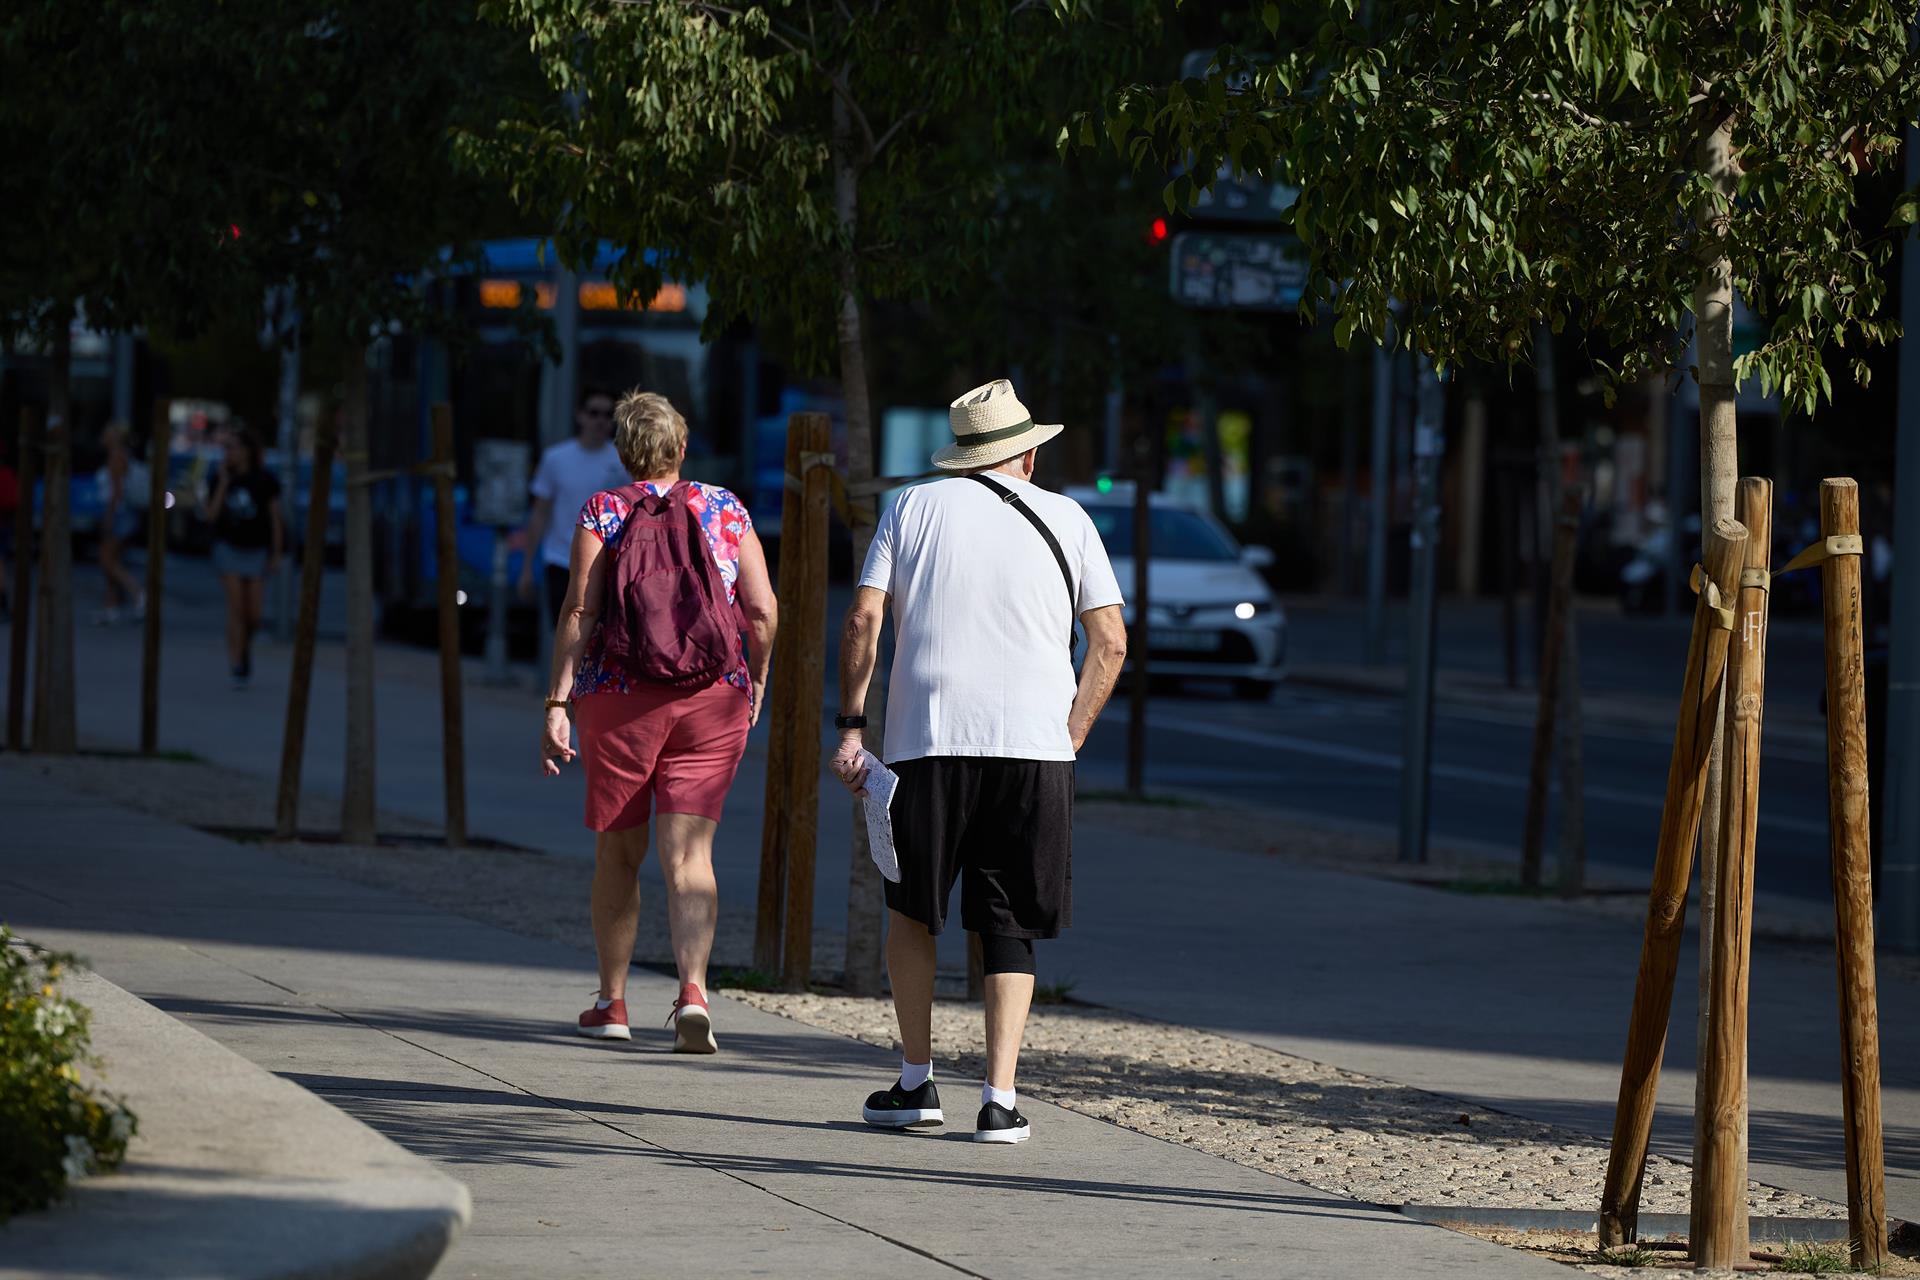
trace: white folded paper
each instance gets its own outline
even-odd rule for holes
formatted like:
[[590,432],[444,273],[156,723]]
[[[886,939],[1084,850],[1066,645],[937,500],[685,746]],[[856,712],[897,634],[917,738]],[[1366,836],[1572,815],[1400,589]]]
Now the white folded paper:
[[861,760],[866,769],[864,807],[871,857],[886,881],[898,883],[901,879],[891,826],[890,805],[899,781],[898,777],[870,752],[863,750]]

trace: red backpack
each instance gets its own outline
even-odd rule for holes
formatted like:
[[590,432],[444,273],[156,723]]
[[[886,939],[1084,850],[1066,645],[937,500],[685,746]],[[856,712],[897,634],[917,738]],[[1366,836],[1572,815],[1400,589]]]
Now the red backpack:
[[694,486],[684,481],[660,496],[637,483],[616,491],[631,504],[614,549],[602,625],[605,657],[639,680],[684,688],[705,688],[725,676],[740,660],[740,634],[737,616],[695,510],[688,504]]

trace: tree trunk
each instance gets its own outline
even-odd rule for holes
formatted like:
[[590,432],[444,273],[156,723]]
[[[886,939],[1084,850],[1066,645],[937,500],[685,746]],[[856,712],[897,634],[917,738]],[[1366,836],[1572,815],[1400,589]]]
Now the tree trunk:
[[[1718,520],[1733,517],[1738,465],[1734,391],[1732,323],[1733,291],[1730,260],[1723,252],[1705,256],[1694,299],[1700,414],[1702,528],[1711,528]],[[1711,820],[1702,824],[1699,847],[1701,897],[1697,1043],[1703,1047],[1710,1042],[1709,1002],[1713,948],[1704,942],[1714,936],[1718,911],[1719,823]],[[1731,150],[1729,120],[1701,143],[1699,167],[1713,179],[1716,193],[1700,210],[1698,219],[1709,240],[1718,238],[1733,196],[1737,174]],[[1710,751],[1702,808],[1707,815],[1719,815],[1722,805],[1724,715],[1716,708],[1714,741]],[[1694,1165],[1698,1169],[1707,1137],[1704,1074],[1696,1074]],[[1732,1175],[1738,1185],[1745,1186],[1745,1159]],[[1699,1240],[1702,1225],[1696,1216],[1691,1238]]]
[[[843,99],[835,97],[832,154],[836,220],[842,239],[835,267],[838,287],[837,339],[841,373],[850,484],[856,485],[873,477],[875,454],[856,257],[860,164],[850,113]],[[884,918],[882,881],[872,862],[861,801],[855,799],[850,853],[844,972],[844,984],[851,995],[875,995],[881,991]],[[862,496],[849,502],[853,519],[852,544],[856,575],[864,561],[873,536],[876,497]],[[877,669],[864,707],[868,720],[864,743],[877,757],[883,751],[885,683]],[[818,708],[801,708],[803,715],[818,714]]]
[[[319,425],[314,444],[308,500],[308,518],[301,551],[300,591],[291,662],[288,699],[276,801],[275,838],[290,841],[298,837],[298,816],[315,644],[324,567],[327,520],[333,463],[337,452],[337,419],[330,406]],[[290,490],[287,497],[290,506],[295,495]]]
[[41,551],[42,644],[36,651],[38,670],[34,747],[36,752],[69,754],[77,750],[76,697],[74,643],[74,594],[70,502],[72,458],[71,399],[71,305],[55,308],[48,351],[48,410],[45,424],[43,469],[44,499]]
[[[1565,892],[1578,892],[1585,858],[1580,693],[1575,617],[1568,580],[1568,600],[1557,616],[1550,607],[1546,614],[1559,628],[1556,669],[1553,674],[1555,707],[1552,736],[1536,740],[1536,753],[1548,753],[1558,758],[1560,791],[1560,824],[1557,849],[1560,887]],[[1543,325],[1536,330],[1534,348],[1537,373],[1538,481],[1544,512],[1561,513],[1564,505],[1555,356],[1551,331]],[[1549,761],[1537,759],[1532,763],[1536,774],[1544,778]],[[1543,636],[1542,653],[1548,647]]]
[[354,339],[346,347],[343,450],[346,466],[346,753],[341,810],[341,838],[348,844],[371,844],[375,838],[374,598],[371,493],[367,481],[369,441],[366,351],[363,342]]

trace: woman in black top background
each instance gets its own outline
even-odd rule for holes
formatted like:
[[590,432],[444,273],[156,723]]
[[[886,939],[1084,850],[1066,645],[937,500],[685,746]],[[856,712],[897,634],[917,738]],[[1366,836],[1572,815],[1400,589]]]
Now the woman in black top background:
[[212,559],[225,593],[227,646],[235,688],[245,688],[251,673],[251,641],[263,615],[265,577],[278,570],[284,547],[284,525],[278,480],[266,468],[259,438],[247,426],[235,426],[225,434],[225,455],[201,511],[213,527]]

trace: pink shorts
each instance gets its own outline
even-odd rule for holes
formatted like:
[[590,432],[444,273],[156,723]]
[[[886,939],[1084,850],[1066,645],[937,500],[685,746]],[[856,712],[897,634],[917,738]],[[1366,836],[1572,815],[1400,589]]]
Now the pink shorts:
[[723,681],[694,693],[661,685],[627,693],[607,692],[584,695],[574,703],[574,720],[579,731],[587,790],[585,825],[595,831],[615,831],[646,825],[652,812],[694,814],[718,821],[744,751],[748,730],[748,698],[739,688]]

